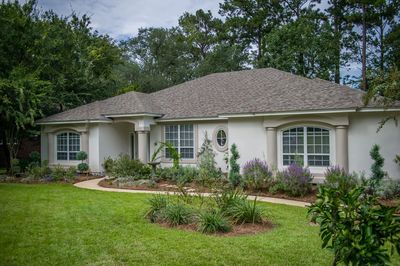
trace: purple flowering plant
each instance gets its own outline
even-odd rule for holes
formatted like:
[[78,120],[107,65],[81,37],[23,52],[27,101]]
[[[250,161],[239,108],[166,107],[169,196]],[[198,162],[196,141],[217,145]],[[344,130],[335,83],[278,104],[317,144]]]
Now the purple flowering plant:
[[290,164],[287,169],[286,169],[278,175],[280,180],[283,184],[284,190],[292,196],[303,196],[310,192],[312,186],[311,182],[313,178],[310,171],[307,167],[303,167],[295,163]]
[[246,188],[255,189],[257,190],[269,187],[273,181],[273,175],[266,162],[257,158],[249,161],[244,164],[243,169],[243,181]]

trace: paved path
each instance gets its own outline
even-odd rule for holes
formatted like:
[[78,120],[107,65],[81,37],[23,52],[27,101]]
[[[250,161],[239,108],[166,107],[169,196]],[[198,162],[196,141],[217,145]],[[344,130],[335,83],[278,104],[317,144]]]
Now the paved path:
[[[80,188],[88,189],[104,191],[113,192],[139,193],[158,194],[172,194],[175,192],[167,191],[162,191],[140,190],[122,189],[112,188],[108,188],[97,185],[104,178],[97,178],[99,179],[94,179],[77,183],[73,185]],[[257,196],[257,200],[264,202],[274,203],[288,205],[292,206],[305,207],[311,205],[308,203],[299,201],[284,199],[268,197]],[[210,196],[212,193],[200,193],[205,196]],[[254,199],[256,196],[249,196],[248,199]],[[197,193],[188,193],[193,195],[197,195]]]

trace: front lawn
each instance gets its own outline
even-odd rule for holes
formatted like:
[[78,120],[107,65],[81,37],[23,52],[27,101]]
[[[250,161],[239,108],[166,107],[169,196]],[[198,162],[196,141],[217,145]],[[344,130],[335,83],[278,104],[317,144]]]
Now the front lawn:
[[[106,265],[144,264],[149,265],[274,265],[331,265],[331,253],[321,249],[317,226],[310,226],[306,218],[306,209],[297,207],[260,203],[264,208],[277,226],[272,231],[250,236],[228,237],[217,237],[177,229],[165,228],[149,223],[144,217],[144,213],[147,208],[146,201],[150,196],[143,194],[117,193],[85,190],[68,185],[53,184],[49,185],[0,184],[0,265],[71,265],[75,264]],[[398,256],[391,261],[400,261]]]

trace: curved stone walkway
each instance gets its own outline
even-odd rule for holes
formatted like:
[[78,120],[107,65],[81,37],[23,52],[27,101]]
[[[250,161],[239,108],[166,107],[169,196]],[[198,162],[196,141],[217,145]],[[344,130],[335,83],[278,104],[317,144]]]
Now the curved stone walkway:
[[[103,178],[94,179],[80,182],[73,185],[79,188],[95,190],[113,192],[137,193],[158,194],[173,194],[176,192],[166,191],[162,191],[140,190],[122,189],[112,188],[108,188],[97,185]],[[264,202],[272,203],[281,204],[300,207],[306,207],[310,205],[310,203],[292,200],[277,198],[257,196],[257,200]],[[200,193],[205,196],[210,196],[212,193]],[[249,196],[248,199],[254,199],[256,196]],[[188,193],[193,195],[197,195],[199,193]]]

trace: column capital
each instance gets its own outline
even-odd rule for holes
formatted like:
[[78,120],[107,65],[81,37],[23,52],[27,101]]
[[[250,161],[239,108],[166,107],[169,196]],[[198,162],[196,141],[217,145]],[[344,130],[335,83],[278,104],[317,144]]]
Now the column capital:
[[348,125],[339,125],[335,127],[337,128],[335,129],[347,129],[348,127]]
[[277,129],[277,127],[272,127],[268,126],[264,128],[268,131],[276,131]]

